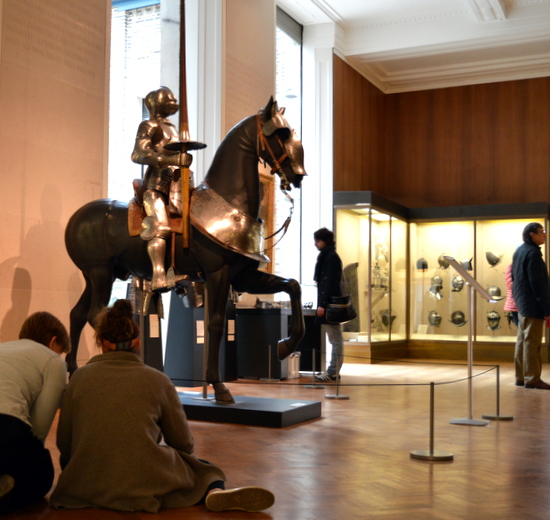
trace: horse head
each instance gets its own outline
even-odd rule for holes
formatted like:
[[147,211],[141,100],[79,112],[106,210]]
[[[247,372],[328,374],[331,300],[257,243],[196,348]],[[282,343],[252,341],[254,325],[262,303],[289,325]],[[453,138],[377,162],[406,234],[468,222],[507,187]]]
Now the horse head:
[[272,174],[277,173],[281,180],[281,189],[290,190],[292,185],[299,189],[302,179],[306,174],[303,164],[303,147],[295,132],[284,117],[285,108],[279,109],[276,101],[271,97],[266,106],[260,110],[257,116],[258,126],[258,154],[259,158],[270,165]]

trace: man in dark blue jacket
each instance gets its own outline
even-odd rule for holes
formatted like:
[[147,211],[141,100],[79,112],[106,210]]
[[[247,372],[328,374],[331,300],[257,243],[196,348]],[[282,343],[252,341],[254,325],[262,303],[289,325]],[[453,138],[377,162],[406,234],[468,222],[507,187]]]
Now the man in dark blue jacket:
[[339,377],[340,369],[343,363],[344,349],[341,325],[327,322],[325,317],[326,309],[331,297],[341,295],[340,283],[342,275],[342,262],[336,251],[336,245],[334,239],[334,233],[326,228],[321,228],[314,233],[314,242],[316,247],[320,252],[315,266],[314,279],[317,284],[317,293],[318,297],[315,324],[321,324],[321,336],[327,335],[332,347],[331,361],[326,371],[320,374],[316,375],[315,379],[319,381],[336,381]]
[[550,283],[547,266],[543,259],[540,246],[544,244],[546,239],[546,232],[540,223],[530,223],[523,230],[523,243],[516,251],[513,256],[512,268],[513,284],[513,296],[519,312],[519,319],[517,339],[515,349],[515,363],[516,385],[527,388],[550,389],[550,385],[541,380],[542,367],[541,344],[545,320],[550,319]]

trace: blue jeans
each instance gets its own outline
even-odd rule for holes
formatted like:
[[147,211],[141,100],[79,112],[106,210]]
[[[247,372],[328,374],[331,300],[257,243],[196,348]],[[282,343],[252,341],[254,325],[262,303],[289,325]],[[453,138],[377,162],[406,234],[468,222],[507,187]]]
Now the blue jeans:
[[332,346],[332,354],[330,363],[326,372],[331,375],[335,375],[339,374],[343,363],[344,355],[344,345],[341,324],[327,324],[321,324],[322,345],[325,345],[325,333],[328,337],[328,340]]

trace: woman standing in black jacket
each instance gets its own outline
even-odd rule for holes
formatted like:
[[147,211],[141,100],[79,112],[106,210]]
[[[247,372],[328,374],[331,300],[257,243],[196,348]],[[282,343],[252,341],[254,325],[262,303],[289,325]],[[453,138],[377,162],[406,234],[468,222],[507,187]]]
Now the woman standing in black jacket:
[[320,251],[315,268],[314,279],[317,284],[317,291],[318,297],[315,323],[321,325],[321,336],[328,335],[328,339],[332,346],[332,354],[330,363],[327,370],[320,374],[316,375],[315,379],[319,381],[336,381],[339,377],[340,370],[343,363],[344,352],[343,339],[341,325],[328,323],[325,318],[326,309],[331,296],[341,296],[341,290],[340,283],[342,275],[342,262],[336,251],[336,245],[334,239],[334,233],[326,228],[321,228],[314,233],[314,239],[315,247]]

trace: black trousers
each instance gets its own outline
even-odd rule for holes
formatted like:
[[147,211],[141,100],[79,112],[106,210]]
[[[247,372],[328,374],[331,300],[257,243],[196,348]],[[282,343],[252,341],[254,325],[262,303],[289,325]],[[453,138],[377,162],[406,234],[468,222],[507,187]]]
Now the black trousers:
[[15,486],[7,501],[0,505],[0,513],[21,508],[39,501],[44,498],[51,488],[54,480],[54,469],[50,453],[39,439],[33,435],[30,426],[18,419],[10,415],[0,414],[0,474],[10,474],[15,479]]

